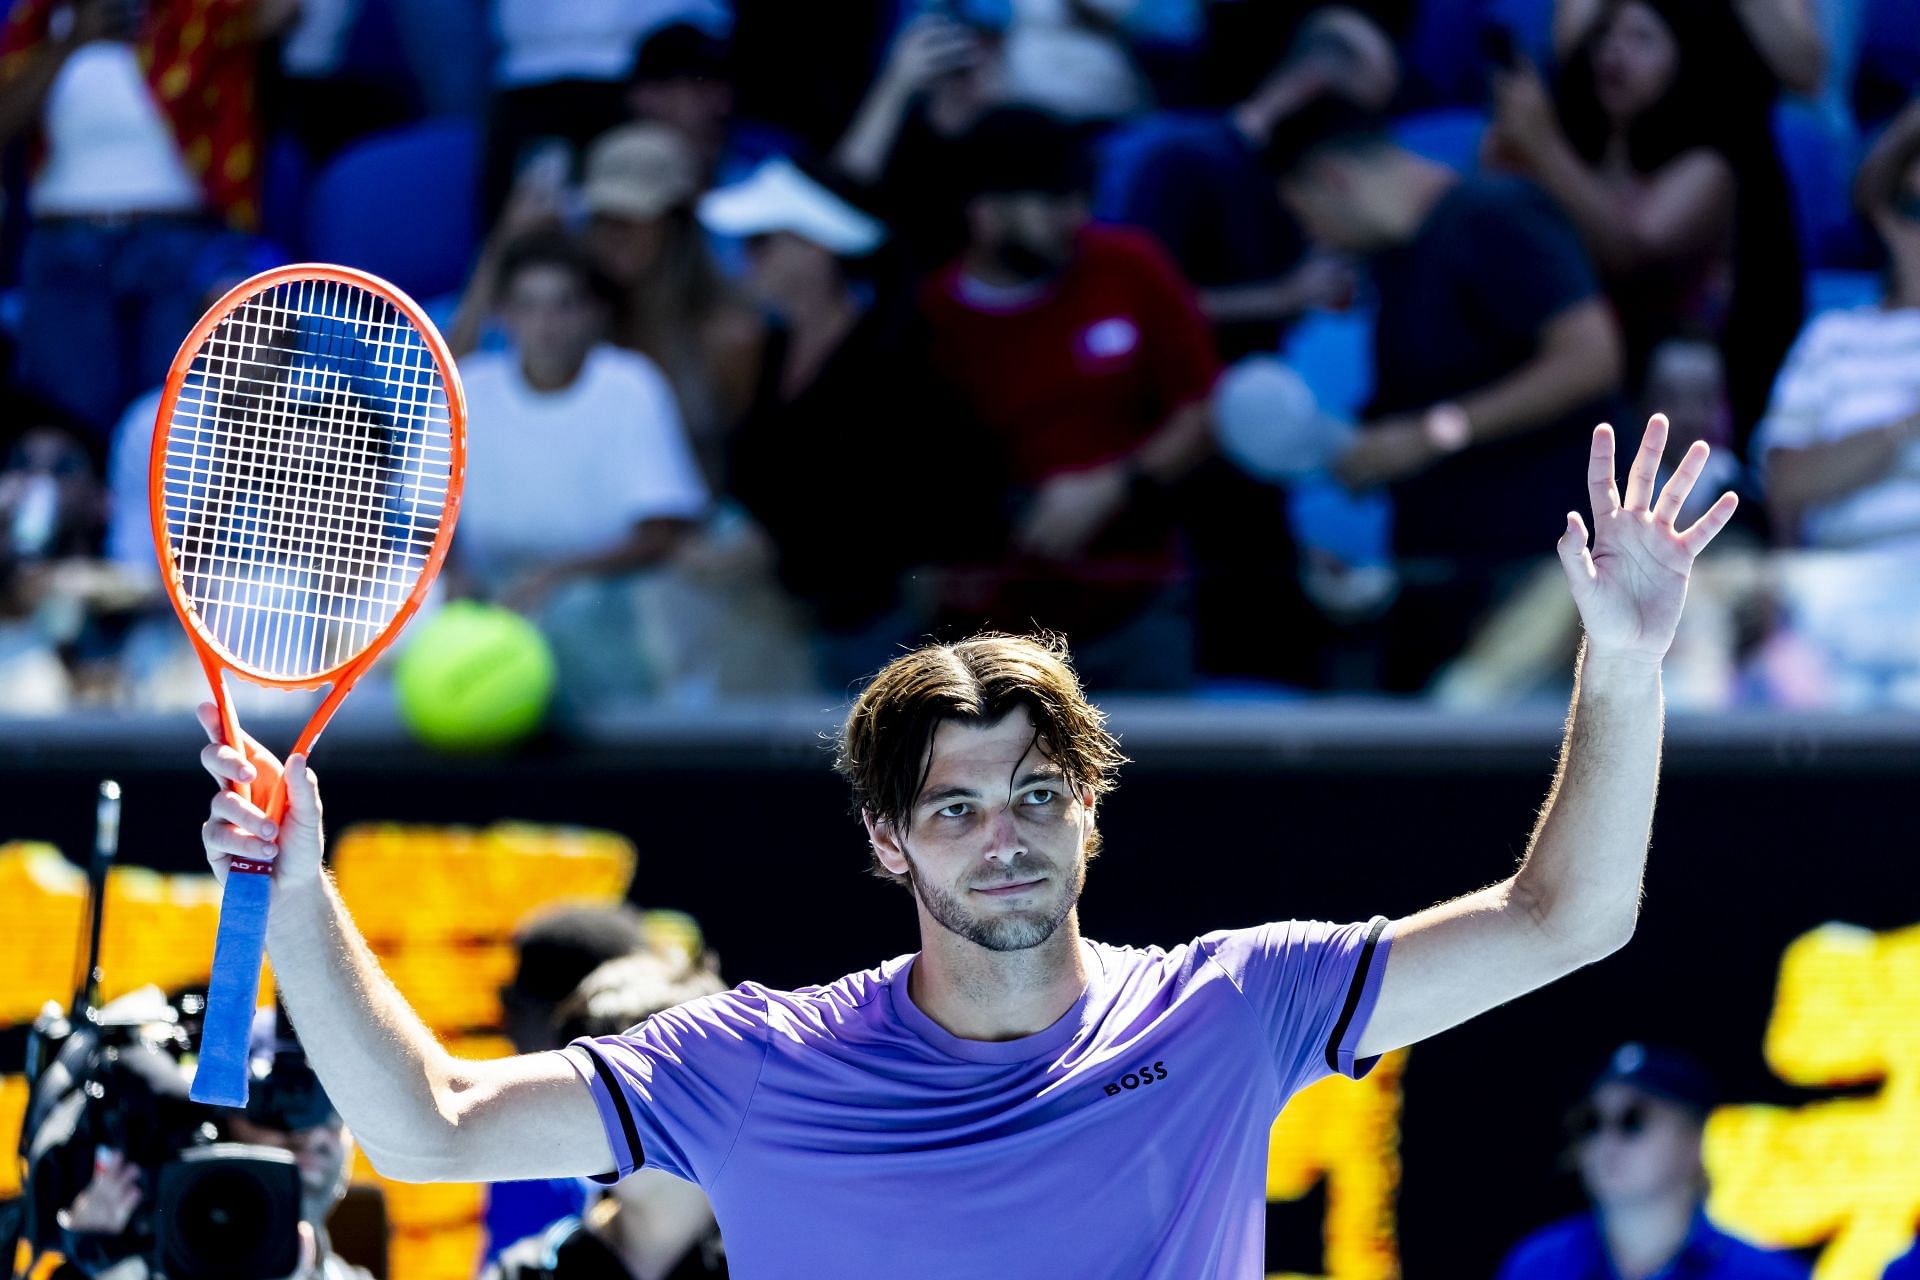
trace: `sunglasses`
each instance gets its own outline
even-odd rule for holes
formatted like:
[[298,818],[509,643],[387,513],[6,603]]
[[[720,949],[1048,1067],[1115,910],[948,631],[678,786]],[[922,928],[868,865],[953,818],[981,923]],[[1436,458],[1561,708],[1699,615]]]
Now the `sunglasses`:
[[1605,1112],[1590,1106],[1577,1109],[1570,1118],[1568,1128],[1575,1141],[1587,1141],[1608,1132],[1614,1133],[1624,1138],[1636,1138],[1647,1130],[1649,1117],[1647,1109],[1641,1103],[1632,1103],[1615,1111]]

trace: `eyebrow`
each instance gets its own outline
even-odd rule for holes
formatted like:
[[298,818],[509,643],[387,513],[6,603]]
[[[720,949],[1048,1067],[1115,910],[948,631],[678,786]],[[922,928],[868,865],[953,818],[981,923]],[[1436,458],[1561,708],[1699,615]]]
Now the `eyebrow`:
[[[970,788],[961,786],[950,786],[936,791],[924,793],[916,803],[916,807],[934,803],[945,804],[955,800],[971,800],[980,798],[980,793]],[[1041,782],[1060,783],[1064,781],[1064,774],[1056,768],[1047,768],[1029,772],[1015,781],[1012,790],[1018,791]]]

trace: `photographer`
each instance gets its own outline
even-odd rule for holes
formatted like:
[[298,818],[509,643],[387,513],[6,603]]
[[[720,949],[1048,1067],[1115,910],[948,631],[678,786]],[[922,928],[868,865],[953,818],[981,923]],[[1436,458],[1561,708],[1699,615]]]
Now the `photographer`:
[[[371,1280],[371,1274],[332,1253],[325,1223],[348,1188],[353,1145],[338,1113],[308,1066],[300,1046],[270,1008],[257,1012],[251,1048],[253,1082],[246,1110],[210,1112],[225,1141],[286,1151],[293,1156],[299,1172],[299,1263],[289,1280]],[[57,1217],[71,1271],[100,1280],[145,1280],[152,1269],[143,1253],[125,1255],[125,1238],[150,1190],[146,1173],[124,1152],[102,1146],[95,1149],[92,1179]]]

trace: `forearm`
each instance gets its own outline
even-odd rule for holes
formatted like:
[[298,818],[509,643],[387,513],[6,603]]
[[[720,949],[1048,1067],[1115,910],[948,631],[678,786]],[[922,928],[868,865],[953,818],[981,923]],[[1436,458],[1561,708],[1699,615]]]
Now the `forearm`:
[[1588,351],[1546,350],[1508,376],[1462,399],[1459,403],[1468,416],[1473,444],[1481,444],[1516,435],[1557,421],[1571,410],[1589,404],[1618,385],[1622,360],[1616,339],[1608,338]]
[[275,892],[267,940],[276,985],[305,1050],[332,1101],[377,1167],[388,1174],[414,1167],[440,1153],[449,1130],[440,1095],[452,1061],[385,973],[354,924],[329,875],[292,892]]
[[1560,135],[1531,158],[1532,174],[1569,216],[1599,266],[1610,271],[1630,270],[1641,256],[1626,213],[1604,183]]
[[1767,460],[1767,490],[1770,502],[1784,513],[1799,513],[1809,506],[1838,499],[1884,479],[1896,468],[1905,449],[1920,437],[1920,415],[1914,415],[1889,424],[1804,448],[1770,450]]
[[1211,447],[1210,405],[1203,399],[1184,406],[1170,415],[1166,423],[1130,457],[1130,465],[1149,480],[1161,484],[1175,484],[1203,460]]
[[1804,94],[1819,92],[1826,68],[1826,48],[1810,8],[1803,0],[1739,0],[1735,7],[1741,23],[1765,63],[1789,90]]
[[909,91],[882,78],[862,102],[853,121],[832,155],[832,163],[842,174],[862,184],[875,184],[883,176],[911,100]]
[[1512,880],[1512,895],[1544,932],[1571,951],[1594,958],[1624,944],[1636,922],[1660,764],[1664,708],[1659,664],[1597,656],[1584,646],[1576,668],[1575,690],[1556,776],[1522,864]]

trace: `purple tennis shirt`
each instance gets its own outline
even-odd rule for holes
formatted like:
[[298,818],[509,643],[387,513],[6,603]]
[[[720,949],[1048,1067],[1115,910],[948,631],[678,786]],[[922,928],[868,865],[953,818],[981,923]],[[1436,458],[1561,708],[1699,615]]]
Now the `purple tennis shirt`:
[[1387,961],[1387,920],[1345,925],[1292,921],[1209,934],[1167,951],[1084,943],[1091,978],[1084,994],[1055,1024],[1035,1035],[999,1043],[959,1039],[937,1026],[909,997],[910,955],[826,985],[787,992],[749,984],[664,1011],[623,1035],[577,1040],[561,1051],[589,1085],[618,1165],[608,1183],[644,1165],[699,1183],[713,1201],[733,1274],[748,1277],[1058,1280],[1062,1277],[1253,1278],[1263,1275],[1268,1129],[1297,1090],[1334,1072],[1359,1078],[1373,1062],[1354,1058]]

